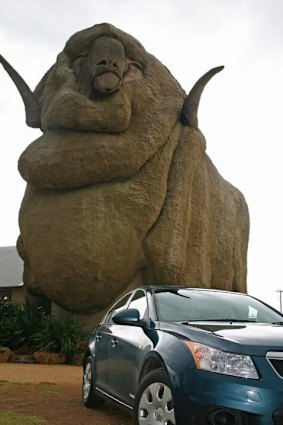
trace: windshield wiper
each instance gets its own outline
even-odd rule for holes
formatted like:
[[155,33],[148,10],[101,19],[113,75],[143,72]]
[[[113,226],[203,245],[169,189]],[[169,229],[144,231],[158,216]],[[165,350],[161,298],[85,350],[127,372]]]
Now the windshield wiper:
[[283,325],[283,321],[279,321],[277,322],[273,322],[270,324],[277,325]]

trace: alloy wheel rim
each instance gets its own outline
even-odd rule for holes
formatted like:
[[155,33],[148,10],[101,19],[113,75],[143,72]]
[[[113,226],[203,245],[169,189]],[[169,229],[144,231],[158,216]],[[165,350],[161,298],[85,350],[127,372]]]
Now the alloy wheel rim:
[[91,382],[91,367],[90,363],[87,363],[84,374],[83,381],[83,394],[85,401],[88,397],[90,392]]
[[139,424],[142,425],[175,425],[175,414],[174,410],[172,397],[172,393],[169,387],[163,383],[157,382],[149,385],[144,391],[139,402],[138,414]]

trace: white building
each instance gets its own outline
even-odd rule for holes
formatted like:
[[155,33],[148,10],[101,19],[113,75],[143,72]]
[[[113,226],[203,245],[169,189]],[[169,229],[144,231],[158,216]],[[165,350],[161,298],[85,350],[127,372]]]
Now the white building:
[[23,282],[23,262],[18,254],[15,246],[8,247],[0,247],[0,300],[6,299],[16,303],[20,304],[24,303],[26,293]]

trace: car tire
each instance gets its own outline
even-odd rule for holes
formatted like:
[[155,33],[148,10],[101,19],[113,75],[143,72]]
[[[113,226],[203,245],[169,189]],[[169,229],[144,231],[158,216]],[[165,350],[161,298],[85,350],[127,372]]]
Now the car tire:
[[104,399],[95,394],[94,385],[94,381],[92,364],[91,357],[89,356],[86,361],[84,365],[83,377],[82,388],[82,393],[83,401],[84,405],[88,408],[97,408],[103,405],[105,401]]
[[149,373],[140,383],[135,399],[133,414],[133,425],[160,425],[164,424],[169,425],[176,425],[175,413],[173,404],[173,400],[170,381],[168,375],[164,369],[158,369]]

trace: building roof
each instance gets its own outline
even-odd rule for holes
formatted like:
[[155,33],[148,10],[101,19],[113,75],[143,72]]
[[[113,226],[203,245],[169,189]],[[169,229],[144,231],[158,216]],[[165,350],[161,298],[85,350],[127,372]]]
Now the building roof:
[[7,288],[14,288],[23,286],[23,262],[21,258],[20,258],[18,254],[15,246],[11,246],[9,247],[0,247],[0,289]]

